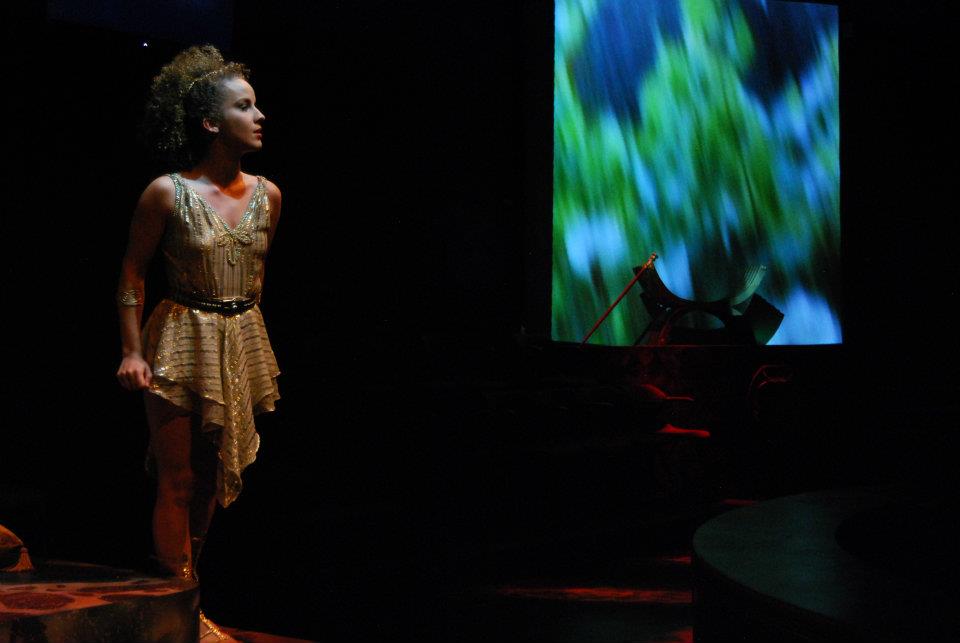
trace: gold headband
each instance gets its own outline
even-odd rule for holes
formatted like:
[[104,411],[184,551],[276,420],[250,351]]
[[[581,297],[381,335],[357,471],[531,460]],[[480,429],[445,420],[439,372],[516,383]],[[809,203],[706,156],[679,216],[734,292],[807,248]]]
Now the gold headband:
[[192,80],[183,93],[183,96],[186,96],[197,82],[207,79],[209,77],[221,72],[228,67],[224,65],[212,70],[207,72],[196,78]]

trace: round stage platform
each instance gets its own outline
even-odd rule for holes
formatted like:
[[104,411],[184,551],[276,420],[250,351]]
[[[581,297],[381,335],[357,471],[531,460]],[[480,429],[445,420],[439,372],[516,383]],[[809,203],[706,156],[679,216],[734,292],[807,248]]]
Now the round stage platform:
[[[956,546],[929,551],[930,536],[941,530],[954,535],[954,527],[948,524],[936,525],[919,517],[949,513],[917,509],[944,506],[917,492],[890,487],[835,490],[785,497],[729,512],[706,523],[696,533],[693,540],[695,575],[695,640],[701,643],[717,641],[859,641],[952,640],[960,625],[955,606],[956,583],[946,582],[942,569],[956,570]],[[911,559],[932,568],[928,574],[910,563]],[[886,546],[887,556],[877,555]]]
[[76,643],[81,641],[163,643],[195,642],[197,637],[199,590],[197,584],[188,580],[155,577],[132,571],[71,562],[37,561],[35,571],[0,574],[0,643],[13,642]]

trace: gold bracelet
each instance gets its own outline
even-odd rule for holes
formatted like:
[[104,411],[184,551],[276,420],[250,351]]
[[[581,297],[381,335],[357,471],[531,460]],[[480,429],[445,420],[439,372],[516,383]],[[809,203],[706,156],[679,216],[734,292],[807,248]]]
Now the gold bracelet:
[[126,290],[124,291],[119,291],[116,297],[117,303],[122,306],[138,306],[143,304],[141,293],[137,290]]

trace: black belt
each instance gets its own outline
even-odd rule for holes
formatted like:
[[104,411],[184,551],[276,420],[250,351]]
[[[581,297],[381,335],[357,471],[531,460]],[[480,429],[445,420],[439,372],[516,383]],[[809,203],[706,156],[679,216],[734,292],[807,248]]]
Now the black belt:
[[228,316],[237,315],[250,309],[257,304],[255,299],[211,300],[198,299],[180,294],[176,294],[169,297],[172,301],[192,309],[197,309],[209,312],[214,312]]

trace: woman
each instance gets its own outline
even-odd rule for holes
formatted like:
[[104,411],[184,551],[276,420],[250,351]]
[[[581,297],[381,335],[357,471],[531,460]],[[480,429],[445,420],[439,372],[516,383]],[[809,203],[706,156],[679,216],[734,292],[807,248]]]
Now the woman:
[[[252,418],[256,413],[274,410],[278,370],[258,306],[264,272],[264,260],[280,215],[281,193],[271,181],[241,172],[241,157],[262,147],[264,115],[257,107],[246,66],[226,62],[213,46],[190,47],[175,57],[153,81],[144,124],[145,139],[175,173],[159,177],[146,187],[135,209],[117,294],[123,354],[117,377],[124,388],[143,391],[151,439],[148,462],[157,474],[157,497],[152,521],[156,561],[168,573],[195,578],[197,559],[218,500],[225,508],[240,494],[242,470],[255,459],[259,441]],[[153,312],[140,335],[145,270],[158,247],[163,254],[170,293]],[[227,638],[201,614],[201,635]]]

